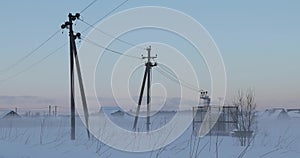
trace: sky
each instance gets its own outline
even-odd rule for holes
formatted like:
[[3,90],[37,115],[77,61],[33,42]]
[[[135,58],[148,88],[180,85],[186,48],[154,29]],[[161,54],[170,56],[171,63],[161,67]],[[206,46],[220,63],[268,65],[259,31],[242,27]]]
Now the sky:
[[[281,106],[296,107],[300,104],[300,73],[298,73],[300,66],[300,23],[299,19],[300,11],[300,2],[296,0],[282,1],[278,0],[252,1],[240,1],[236,0],[226,1],[202,1],[194,0],[188,1],[172,0],[154,0],[150,1],[142,0],[130,0],[110,15],[131,8],[145,6],[160,6],[174,9],[182,12],[192,17],[205,27],[219,48],[225,65],[227,77],[227,94],[226,101],[230,102],[238,90],[244,90],[248,88],[254,89],[257,103],[259,107],[277,107]],[[0,2],[0,14],[1,22],[0,32],[2,36],[0,40],[1,46],[0,70],[5,70],[38,46],[52,34],[59,29],[61,24],[66,20],[69,12],[73,13],[79,12],[92,1],[85,0],[67,1],[52,0],[48,1],[27,0],[27,1],[16,0],[10,1],[6,0]],[[44,57],[63,44],[68,41],[68,31],[62,31],[30,57],[7,71],[0,71],[0,96],[33,96],[63,100],[63,104],[67,104],[69,95],[69,60],[68,45],[42,62],[22,74],[17,73]],[[199,80],[199,87],[210,90],[209,73],[201,57],[194,58],[194,49],[177,36],[166,31],[151,29],[142,29],[126,34],[119,38],[137,44],[152,42],[161,42],[170,45],[183,52],[186,57],[193,63]],[[97,94],[101,97],[111,97],[109,84],[111,71],[114,65],[109,61],[117,61],[119,55],[105,54],[97,67],[96,76]],[[110,1],[106,0],[99,0],[81,14],[81,18],[92,24],[122,2],[121,0]],[[140,67],[133,75],[134,80],[130,82],[133,95],[137,97],[144,68]],[[153,80],[169,85],[167,91],[173,91],[171,83],[163,80],[156,71],[153,71]],[[131,48],[115,41],[109,47],[115,50],[124,51]],[[74,29],[80,33],[88,26],[78,20]],[[8,102],[2,101],[0,107],[19,106],[14,104],[22,104],[17,102]],[[145,51],[139,51],[135,56],[146,55]],[[158,63],[161,51],[153,49],[158,56]],[[89,32],[83,32],[84,36]],[[171,56],[168,60],[174,60]],[[144,61],[138,61],[141,65]]]

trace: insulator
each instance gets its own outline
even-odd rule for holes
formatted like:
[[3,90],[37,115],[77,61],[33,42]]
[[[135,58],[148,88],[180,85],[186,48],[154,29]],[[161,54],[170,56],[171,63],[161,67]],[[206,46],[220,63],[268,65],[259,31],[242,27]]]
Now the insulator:
[[61,26],[61,29],[65,29],[66,27],[65,23],[64,25],[63,23]]
[[80,18],[80,14],[78,13],[76,13],[75,16],[78,20]]
[[78,39],[81,39],[81,34],[79,33],[77,33],[76,36]]

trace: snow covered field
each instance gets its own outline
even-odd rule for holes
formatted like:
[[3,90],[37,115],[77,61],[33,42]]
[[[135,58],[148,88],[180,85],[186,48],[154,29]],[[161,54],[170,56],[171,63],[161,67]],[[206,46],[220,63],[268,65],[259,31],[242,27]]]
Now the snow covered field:
[[[283,158],[287,157],[292,158],[297,158],[300,154],[300,127],[299,129],[300,115],[298,112],[289,112],[289,118],[282,119],[278,118],[279,112],[275,111],[272,112],[259,112],[257,120],[257,128],[254,139],[252,141],[251,145],[244,147],[240,146],[239,139],[229,136],[208,136],[201,138],[197,137],[192,134],[192,127],[188,128],[176,141],[158,150],[148,152],[136,153],[126,152],[114,149],[97,140],[93,136],[89,141],[85,129],[80,119],[76,117],[76,141],[70,141],[70,131],[69,122],[70,118],[68,116],[48,117],[24,117],[18,118],[0,119],[0,158],[45,158],[62,157],[66,158],[83,157],[95,158],[104,157],[109,157],[113,158],[122,157],[134,158],[145,157],[169,157],[171,158],[176,157],[180,158],[187,157],[199,157],[242,158]],[[112,121],[124,128],[131,126],[132,122],[126,115],[121,115],[110,116]],[[172,113],[167,113],[156,118],[157,124],[163,124],[169,121],[173,117]],[[144,120],[138,121],[142,126]],[[106,111],[107,114],[113,111]]]

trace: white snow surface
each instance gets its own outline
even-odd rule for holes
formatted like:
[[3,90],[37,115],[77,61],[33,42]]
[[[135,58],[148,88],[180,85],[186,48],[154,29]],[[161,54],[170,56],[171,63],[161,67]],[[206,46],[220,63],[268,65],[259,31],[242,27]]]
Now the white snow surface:
[[[93,137],[88,141],[86,131],[79,117],[76,118],[76,140],[70,140],[70,119],[68,116],[48,117],[26,117],[11,119],[0,119],[0,158],[79,158],[85,157],[90,158],[108,157],[113,158],[138,158],[142,157],[183,158],[197,157],[212,158],[279,158],[298,158],[300,154],[300,127],[299,125],[300,117],[292,117],[288,120],[281,120],[273,115],[267,115],[262,112],[257,118],[257,126],[255,132],[255,136],[250,145],[245,147],[240,146],[238,138],[227,136],[206,136],[202,138],[196,137],[192,135],[192,128],[187,129],[184,134],[175,141],[167,146],[158,150],[142,153],[126,152],[109,147]],[[132,126],[132,120],[126,115],[122,116],[115,116],[111,117],[112,121],[121,124],[125,127]],[[156,117],[157,123],[165,122],[171,119],[172,113],[167,113],[160,117]]]

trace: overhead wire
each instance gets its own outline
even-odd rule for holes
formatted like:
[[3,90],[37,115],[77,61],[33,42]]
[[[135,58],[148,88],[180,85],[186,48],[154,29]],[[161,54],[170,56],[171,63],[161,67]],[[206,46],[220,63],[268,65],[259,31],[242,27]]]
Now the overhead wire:
[[[24,56],[8,67],[1,70],[0,69],[0,73],[3,73],[8,71],[12,69],[23,62],[24,61],[31,56],[36,53],[39,49],[45,45],[58,34],[61,30],[62,29],[59,29],[56,31],[48,37],[48,38],[35,48]],[[67,45],[67,42],[65,43],[56,49],[46,56],[35,62],[24,69],[4,79],[0,80],[0,84],[18,76],[28,71],[35,66],[39,64],[45,60],[49,57],[54,54]],[[113,53],[129,57],[133,58],[140,59],[140,58],[134,56],[128,55],[122,53],[105,47],[91,41],[87,41],[90,43],[92,43],[95,45]],[[127,2],[130,0],[125,0],[106,14],[101,18],[96,21],[93,25],[94,25],[99,22],[105,18],[113,12],[122,6]],[[82,13],[84,12],[99,0],[94,0],[85,7],[80,13]],[[87,31],[91,26],[90,26],[83,31],[83,32]],[[125,42],[127,41],[123,41],[123,43]]]
[[[195,91],[196,92],[202,91],[199,89],[199,88],[183,80],[172,73],[170,73],[166,72],[171,75],[172,75],[173,78],[178,80],[178,84],[179,83],[187,88],[188,88]],[[167,72],[164,70],[163,70],[163,71]]]
[[5,68],[1,70],[0,69],[0,73],[3,73],[8,71],[12,69],[23,62],[24,61],[28,58],[34,54],[42,47],[53,38],[60,32],[60,29],[56,31],[51,35],[44,41],[39,45],[31,51],[21,58],[6,68]]
[[[52,34],[44,41],[35,48],[29,52],[24,56],[22,57],[18,60],[9,66],[5,68],[0,70],[0,73],[4,73],[9,71],[20,64],[28,58],[34,54],[42,47],[45,45],[58,34],[61,30],[62,29],[59,29],[57,30]],[[99,0],[95,0],[93,1],[87,5],[84,9],[82,9],[80,13],[82,13],[88,9],[90,7],[96,2]]]
[[80,15],[81,14],[87,10],[89,8],[96,2],[99,0],[95,0],[93,1],[86,6],[85,8],[80,11]]
[[176,78],[181,82],[182,82],[187,85],[191,87],[194,87],[195,89],[199,89],[193,86],[195,85],[190,84],[190,83],[183,80],[177,77],[173,72],[166,68],[161,66],[157,66],[162,69],[164,70],[162,71],[164,71],[170,75],[174,78]]
[[195,87],[191,87],[187,85],[186,85],[178,80],[179,79],[175,79],[172,77],[168,76],[165,72],[160,70],[161,69],[154,69],[161,74],[161,75],[170,80],[180,85],[196,92],[199,92],[199,90],[194,88]]
[[[10,70],[24,62],[25,60],[34,54],[42,47],[45,45],[58,34],[61,30],[62,29],[59,29],[52,34],[44,41],[39,45],[31,51],[26,54],[26,55],[22,57],[18,60],[9,66],[1,70],[0,69],[0,73],[4,73],[10,71]],[[6,78],[7,79],[0,80],[0,82],[4,82],[7,80],[15,77],[22,73],[26,72],[34,66],[40,63],[46,59],[60,49],[66,45],[68,43],[63,43],[65,44],[61,46],[57,49],[40,60],[32,64],[28,67]],[[126,0],[120,4],[112,10],[106,14],[100,19],[95,23],[97,23],[113,12],[120,7],[125,4],[128,0]],[[83,9],[79,12],[81,13],[85,12],[85,11],[98,1],[99,0],[95,0],[90,3]]]
[[[99,32],[118,41],[128,45],[134,47],[144,50],[145,50],[144,48],[136,46],[136,44],[131,43],[121,39],[113,36],[113,35],[107,33],[96,27],[95,26],[96,24],[105,18],[118,9],[129,1],[130,0],[125,0],[103,16],[92,24],[91,24],[80,18],[79,20],[85,24],[89,26],[81,32],[83,33],[86,32],[89,28],[93,28]],[[130,55],[125,54],[106,47],[99,44],[86,38],[82,38],[82,40],[83,40],[98,47],[102,48],[110,52],[121,55],[128,57],[134,58],[136,59],[140,59],[142,58]]]
[[87,38],[82,37],[82,40],[89,43],[94,45],[98,47],[106,50],[112,53],[113,53],[124,56],[136,59],[141,59],[143,58],[131,55],[125,54],[121,52],[108,48],[97,43]]
[[56,53],[60,50],[67,45],[67,42],[65,43],[54,50],[49,54],[46,56],[35,62],[24,69],[16,73],[15,73],[4,79],[0,80],[0,84],[18,76],[28,71],[35,66],[39,64],[51,56]]
[[[102,17],[96,21],[92,24],[94,26],[95,25],[102,20],[108,16],[116,10],[118,9],[129,1],[130,0],[126,0],[124,1],[110,11]],[[82,31],[82,33],[87,31],[90,27],[89,25],[87,28]]]
[[[86,32],[90,27],[93,28],[99,32],[114,39],[127,45],[137,47],[133,43],[126,41],[114,36],[107,33],[96,27],[95,26],[96,24],[105,18],[113,12],[122,6],[130,0],[125,0],[106,14],[101,18],[96,21],[92,24],[89,23],[82,19],[79,19],[79,20],[89,26],[81,32]],[[178,78],[178,77],[171,72],[166,69],[162,67],[159,67],[163,70],[157,69],[155,69],[165,77],[171,80],[188,88],[197,92],[201,91],[200,90],[187,82]],[[142,58],[130,55],[125,54],[106,47],[99,44],[86,38],[83,39],[83,40],[98,47],[102,48],[110,52],[120,55],[132,58],[138,59],[142,59]],[[96,0],[94,0],[87,8],[94,4]],[[139,48],[145,50],[145,48],[139,47],[136,48]]]
[[93,28],[97,31],[107,36],[112,38],[113,39],[128,45],[134,47],[138,48],[142,50],[145,50],[145,48],[137,46],[135,46],[137,45],[132,43],[119,38],[107,33],[91,24],[82,19],[79,19],[80,21],[89,26]]
[[161,70],[159,66],[158,69],[154,69],[158,72],[163,76],[168,79],[178,84],[187,88],[196,92],[199,92],[200,90],[198,88],[193,86],[194,85],[188,84],[186,83],[188,82],[181,80],[183,79],[179,79],[177,76],[173,75],[170,75],[170,73],[168,73],[162,69]]
[[[82,19],[78,19],[82,22],[87,25],[88,25],[88,27],[82,31],[82,33],[87,31],[90,28],[92,28],[101,33],[118,41],[128,45],[134,47],[138,48],[142,50],[145,50],[145,48],[140,47],[135,44],[132,43],[119,38],[112,35],[108,33],[107,33],[100,29],[94,26],[96,25],[96,24],[105,18],[118,9],[130,0],[125,0],[102,17],[92,24],[89,23]],[[110,52],[120,55],[128,57],[137,59],[141,59],[142,58],[130,55],[125,54],[115,50],[109,48],[99,44],[91,40],[86,38],[82,38],[82,40],[87,42],[96,46],[104,49]]]

